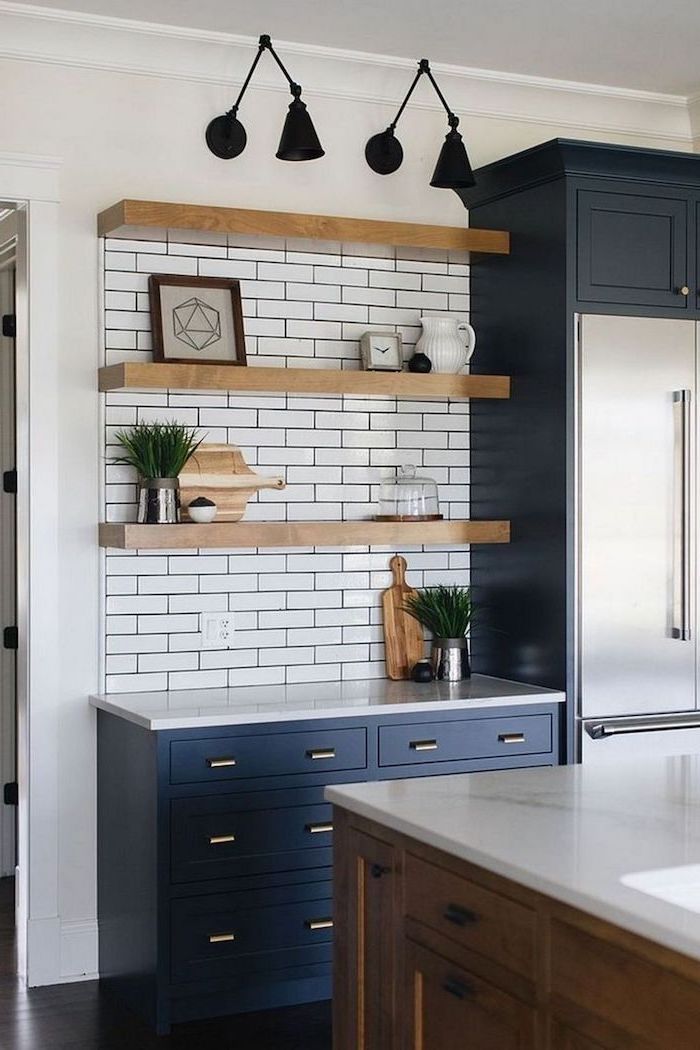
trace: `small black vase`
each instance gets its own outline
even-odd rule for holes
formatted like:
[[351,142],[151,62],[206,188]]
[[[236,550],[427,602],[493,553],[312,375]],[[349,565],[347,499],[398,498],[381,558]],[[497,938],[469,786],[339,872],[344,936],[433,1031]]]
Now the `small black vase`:
[[408,370],[415,373],[429,373],[432,368],[432,363],[428,357],[422,352],[416,352],[408,362]]
[[430,660],[419,660],[413,667],[411,671],[411,676],[414,682],[421,683],[428,683],[433,681],[434,675],[432,666]]

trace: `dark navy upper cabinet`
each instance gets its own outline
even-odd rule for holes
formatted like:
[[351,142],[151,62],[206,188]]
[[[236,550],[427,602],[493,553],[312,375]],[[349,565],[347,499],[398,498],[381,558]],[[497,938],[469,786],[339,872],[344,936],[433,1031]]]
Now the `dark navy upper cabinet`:
[[676,196],[579,189],[577,193],[577,299],[583,303],[606,303],[630,306],[644,306],[683,311],[691,307],[688,223],[690,215],[689,201]]
[[[591,313],[700,319],[700,155],[560,139],[555,139],[476,170],[476,185],[463,193],[473,227],[509,230],[512,250],[508,257],[483,256],[470,298],[471,318],[479,339],[471,367],[472,373],[513,375],[513,398],[501,404],[484,399],[471,401],[471,503],[479,517],[511,520],[516,542],[506,546],[476,545],[471,550],[471,582],[477,602],[489,611],[488,619],[473,631],[473,666],[476,671],[564,689],[574,698],[578,683],[576,656],[576,487],[578,362],[577,315]],[[575,757],[575,704],[568,707],[568,758]]]

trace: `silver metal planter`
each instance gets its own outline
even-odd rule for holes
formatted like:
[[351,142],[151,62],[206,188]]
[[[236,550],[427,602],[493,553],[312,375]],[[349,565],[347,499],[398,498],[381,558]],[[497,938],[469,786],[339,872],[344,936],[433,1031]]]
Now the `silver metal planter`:
[[140,485],[138,515],[137,519],[138,523],[154,524],[177,524],[180,518],[179,478],[154,478],[142,479]]
[[451,639],[441,638],[433,638],[431,660],[434,674],[436,679],[454,682],[469,678],[471,674],[469,658],[468,642],[465,637]]

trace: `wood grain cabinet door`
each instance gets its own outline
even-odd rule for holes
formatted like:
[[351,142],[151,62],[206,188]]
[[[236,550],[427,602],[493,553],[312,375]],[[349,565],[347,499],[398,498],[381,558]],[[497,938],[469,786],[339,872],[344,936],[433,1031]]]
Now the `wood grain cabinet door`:
[[578,249],[577,296],[579,301],[654,308],[669,308],[683,313],[694,306],[690,285],[688,242],[689,205],[686,200],[672,196],[579,190],[577,197],[577,227]]
[[554,1020],[551,1027],[550,1040],[550,1050],[609,1050],[602,1044],[594,1041],[571,1028]]
[[336,927],[334,989],[334,1050],[392,1050],[396,1047],[395,1004],[397,989],[397,940],[398,918],[397,866],[398,852],[386,843],[347,827],[339,819],[336,839],[337,855],[345,861],[336,867],[334,882],[335,907],[340,909]]
[[406,964],[404,996],[400,1019],[404,1034],[402,1050],[535,1050],[535,1013],[531,1008],[484,981],[454,965],[440,956],[407,939],[404,943]]

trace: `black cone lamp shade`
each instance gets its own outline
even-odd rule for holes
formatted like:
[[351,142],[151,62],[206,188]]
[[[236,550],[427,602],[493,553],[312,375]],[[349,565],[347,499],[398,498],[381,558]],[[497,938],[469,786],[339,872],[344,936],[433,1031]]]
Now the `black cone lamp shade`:
[[460,191],[475,185],[475,180],[462,138],[457,129],[460,120],[452,113],[432,73],[427,59],[421,59],[412,83],[393,121],[385,131],[373,135],[365,145],[365,158],[370,168],[378,174],[385,175],[395,172],[401,166],[404,151],[394,133],[398,122],[421,76],[427,76],[447,114],[450,128],[442,147],[430,184],[434,187]]
[[263,52],[269,51],[286,78],[293,97],[286,117],[276,157],[283,160],[296,161],[312,160],[325,155],[306,107],[301,98],[301,87],[293,81],[272,46],[269,35],[260,35],[258,51],[235,102],[228,112],[214,118],[208,125],[205,135],[207,146],[214,155],[221,159],[231,159],[240,155],[247,144],[247,134],[237,115],[240,104]]
[[470,188],[476,184],[461,135],[453,125],[448,133],[442,146],[434,172],[430,182],[431,187],[457,190]]
[[301,161],[317,159],[325,155],[306,106],[299,96],[296,94],[288,110],[276,155],[278,159],[289,161]]

